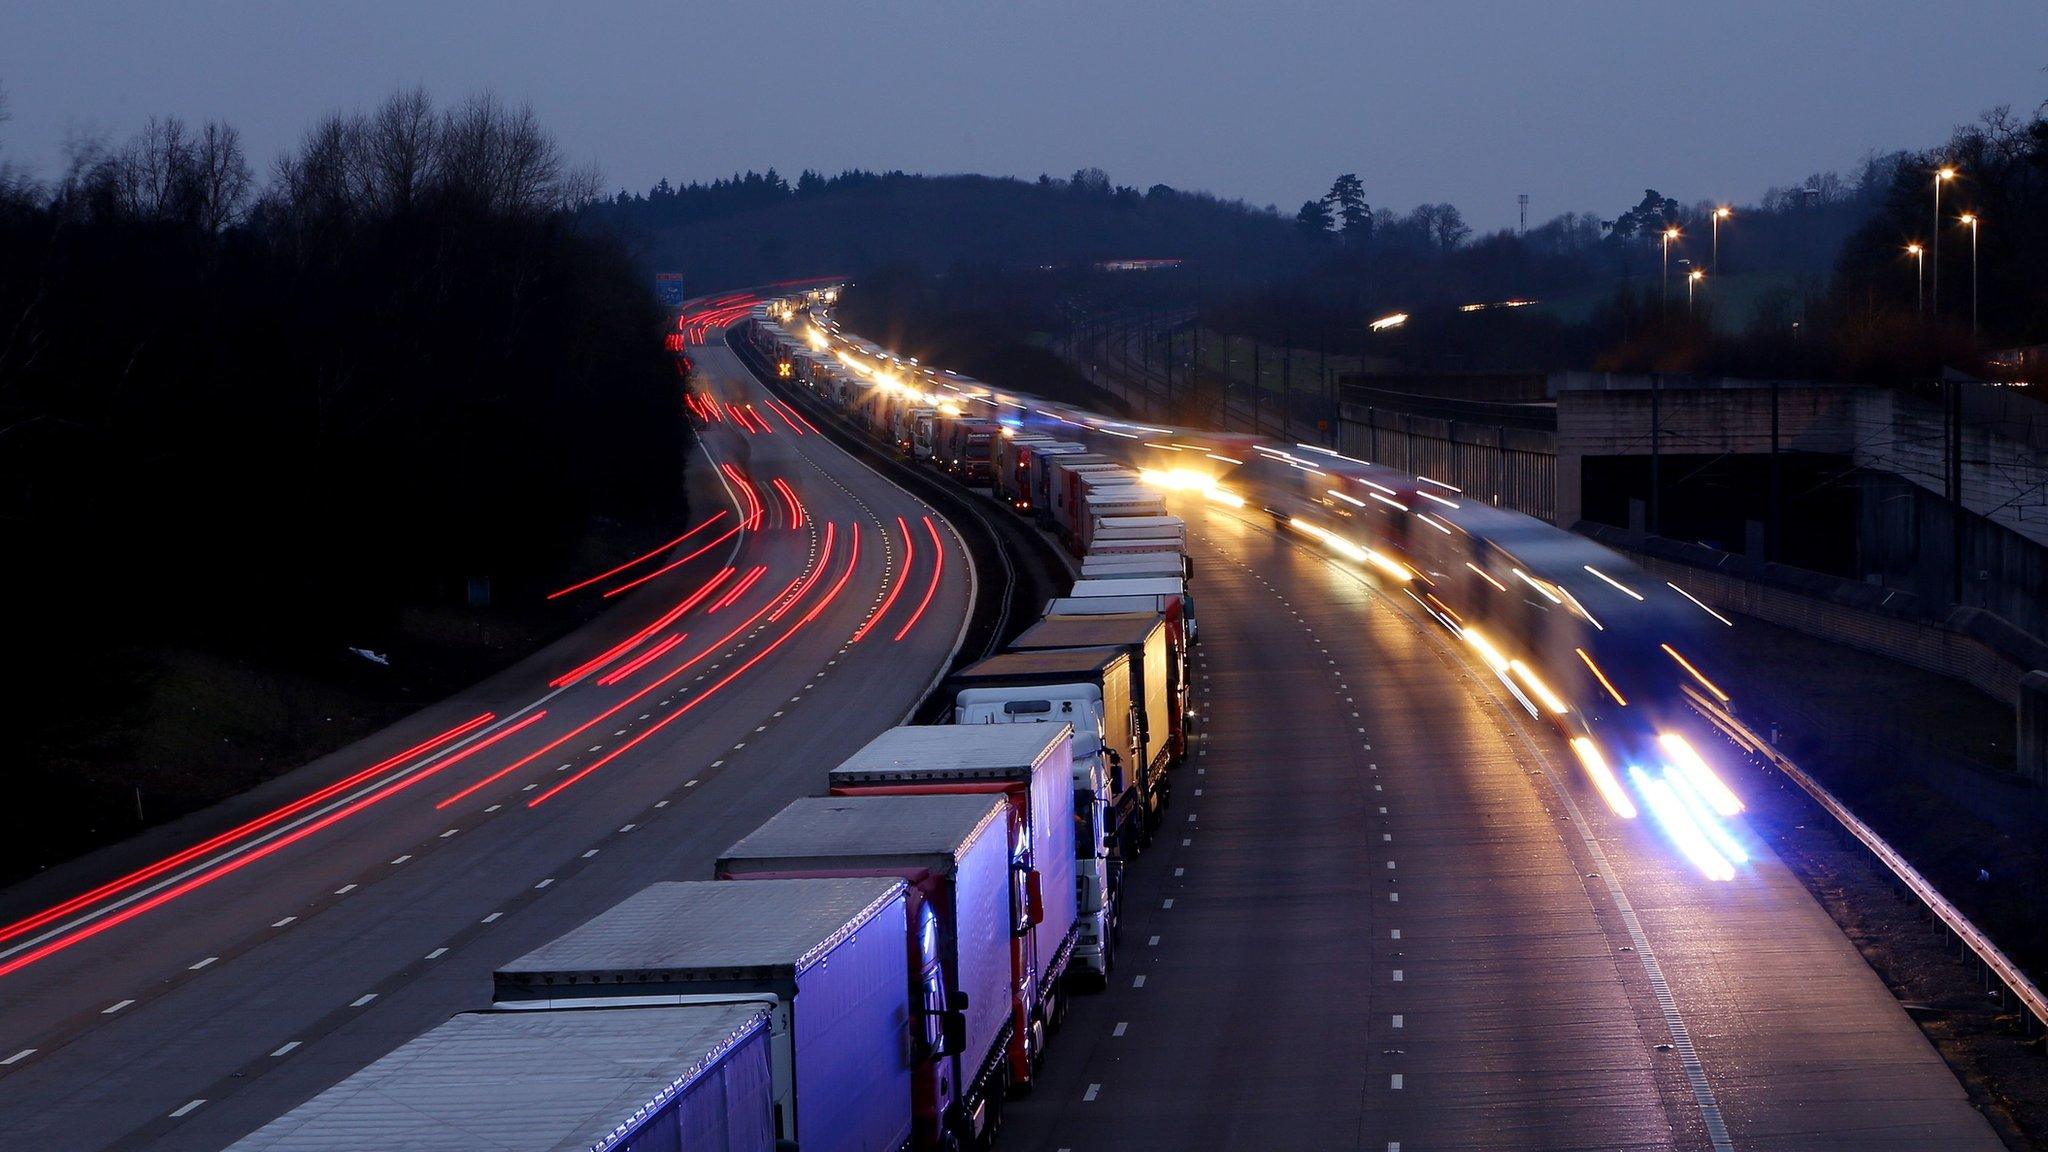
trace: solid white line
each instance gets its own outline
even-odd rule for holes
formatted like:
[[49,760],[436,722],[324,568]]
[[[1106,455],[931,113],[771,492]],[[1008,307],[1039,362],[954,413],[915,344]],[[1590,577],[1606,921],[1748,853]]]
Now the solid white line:
[[102,1014],[111,1014],[116,1013],[137,1002],[132,998],[122,1000],[102,1010]]
[[352,1002],[349,1006],[353,1008],[359,1008],[368,1004],[372,1001],[377,998],[378,994],[374,993],[370,993],[363,996]]
[[301,1041],[293,1040],[285,1044],[271,1053],[271,1057],[281,1057],[289,1053],[301,1045]]
[[180,1118],[195,1110],[207,1101],[203,1098],[198,1098],[190,1101],[169,1114],[169,1118]]
[[218,961],[219,956],[209,956],[189,966],[187,970],[194,971],[202,969]]
[[8,1066],[17,1063],[38,1050],[34,1048],[26,1048],[4,1059],[0,1059],[0,1066]]

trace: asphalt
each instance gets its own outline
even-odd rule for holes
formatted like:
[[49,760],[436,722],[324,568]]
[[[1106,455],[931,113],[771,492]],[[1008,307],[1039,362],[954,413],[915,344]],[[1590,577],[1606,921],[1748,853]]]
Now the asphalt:
[[[487,710],[510,729],[540,701],[547,715],[439,771],[429,754],[402,760],[370,781],[419,781],[268,854],[240,839],[136,888],[99,897],[47,927],[0,942],[0,965],[36,953],[24,943],[68,924],[50,943],[74,942],[0,978],[0,1147],[217,1149],[456,1012],[487,1003],[492,969],[658,879],[706,877],[716,854],[794,797],[822,792],[826,771],[879,730],[900,721],[955,656],[975,589],[958,537],[941,516],[817,434],[797,435],[723,345],[695,349],[699,390],[754,408],[774,431],[742,434],[729,422],[708,425],[706,454],[752,477],[769,512],[761,526],[627,595],[618,609],[513,668],[368,740],[273,781],[238,801],[50,872],[0,895],[0,925],[29,915],[371,765]],[[586,680],[556,693],[549,681],[642,628],[730,563],[739,572],[667,630],[687,634],[674,649],[614,688]],[[593,718],[688,660],[683,674],[545,756],[443,809],[436,803]],[[698,510],[734,506],[710,467],[694,467]],[[787,615],[761,614],[822,558],[822,573]],[[236,861],[240,867],[183,892],[166,881],[190,868]],[[897,580],[905,586],[880,627],[848,643]],[[175,897],[117,924],[124,900],[146,890]],[[735,604],[713,610],[724,591],[758,565],[768,570]],[[934,588],[927,515],[947,547],[947,563]],[[787,481],[806,509],[797,527],[770,479]],[[919,536],[912,566],[904,573],[898,515]],[[858,528],[859,565],[848,575],[849,531]],[[678,555],[736,522],[732,513]],[[831,554],[824,556],[824,523],[834,524]],[[930,604],[897,639],[930,588]]]
[[[1107,994],[1076,1000],[1037,1093],[1010,1106],[1002,1146],[1017,1150],[1530,1148],[1995,1149],[2002,1146],[1946,1066],[1846,938],[1766,845],[1749,836],[1750,864],[1725,885],[1703,880],[1642,821],[1612,818],[1583,781],[1555,733],[1534,726],[1394,592],[1253,518],[1186,501],[1203,634],[1195,670],[1200,736],[1176,786],[1168,834],[1131,872],[1119,969]],[[1737,792],[1770,785],[1722,757]]]

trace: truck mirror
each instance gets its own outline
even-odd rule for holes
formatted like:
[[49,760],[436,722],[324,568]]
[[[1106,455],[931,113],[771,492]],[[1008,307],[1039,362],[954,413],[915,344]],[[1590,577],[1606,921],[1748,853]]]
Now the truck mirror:
[[940,1055],[958,1055],[967,1049],[967,1023],[964,1011],[949,1011],[941,1016],[942,1050]]
[[1043,923],[1044,918],[1044,908],[1042,890],[1042,875],[1036,868],[1026,872],[1026,883],[1028,914],[1030,923],[1035,924]]

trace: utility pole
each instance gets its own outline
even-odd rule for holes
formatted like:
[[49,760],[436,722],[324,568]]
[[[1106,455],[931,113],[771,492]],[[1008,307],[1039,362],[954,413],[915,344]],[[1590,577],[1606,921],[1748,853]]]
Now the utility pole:
[[1527,228],[1527,211],[1530,199],[1529,193],[1522,193],[1517,196],[1519,211],[1519,234],[1526,234]]

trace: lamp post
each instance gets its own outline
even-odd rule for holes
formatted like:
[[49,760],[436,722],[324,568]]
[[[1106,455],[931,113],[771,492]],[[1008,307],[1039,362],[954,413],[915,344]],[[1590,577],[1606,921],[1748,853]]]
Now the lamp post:
[[1959,217],[1959,222],[1968,226],[1971,230],[1972,298],[1972,335],[1974,340],[1978,333],[1978,282],[1978,238],[1980,219],[1975,213],[1966,213]]
[[1703,270],[1695,269],[1689,273],[1687,278],[1688,288],[1688,316],[1691,317],[1694,313],[1696,290],[1705,278],[1706,274]]
[[1713,241],[1711,263],[1711,269],[1716,276],[1719,272],[1718,257],[1718,236],[1721,222],[1732,217],[1732,209],[1726,206],[1716,207],[1712,217],[1713,223]]
[[1918,242],[1907,244],[1905,251],[1916,259],[1916,273],[1917,311],[1924,316],[1926,308],[1925,249]]
[[1662,247],[1662,270],[1660,284],[1660,306],[1668,306],[1669,249],[1672,241],[1680,237],[1680,231],[1676,226],[1668,227],[1661,235]]
[[1945,166],[1935,172],[1934,189],[1934,221],[1935,225],[1932,241],[1933,270],[1932,275],[1932,311],[1938,315],[1939,309],[1939,277],[1940,263],[1939,256],[1941,224],[1940,201],[1942,184],[1956,177],[1956,168]]

